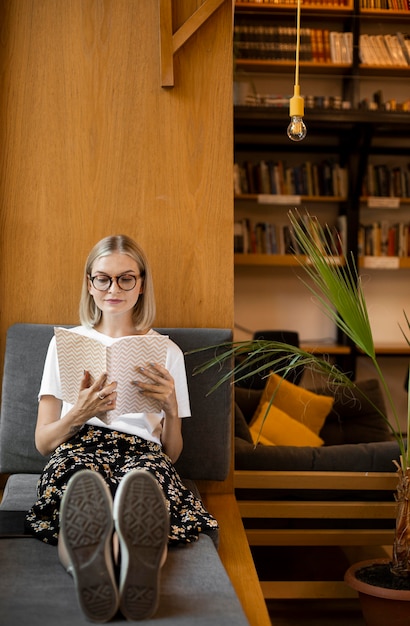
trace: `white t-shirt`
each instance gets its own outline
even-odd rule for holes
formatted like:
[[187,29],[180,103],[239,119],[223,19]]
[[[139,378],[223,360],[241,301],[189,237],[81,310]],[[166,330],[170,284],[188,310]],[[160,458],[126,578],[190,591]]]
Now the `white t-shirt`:
[[[158,413],[130,413],[121,415],[110,424],[106,424],[96,416],[92,418],[86,423],[99,427],[103,427],[137,436],[161,444],[162,421],[164,417],[164,412]],[[165,366],[174,380],[178,409],[178,414],[180,418],[191,416],[184,357],[182,351],[173,341],[169,339]],[[45,362],[42,380],[39,393],[39,399],[45,395],[51,395],[62,400],[61,386],[55,336],[50,342]],[[101,333],[92,328],[80,326],[72,329],[81,334],[101,340]],[[63,401],[61,418],[74,406]],[[111,345],[119,339],[103,335],[105,345]],[[157,333],[152,328],[148,333]]]

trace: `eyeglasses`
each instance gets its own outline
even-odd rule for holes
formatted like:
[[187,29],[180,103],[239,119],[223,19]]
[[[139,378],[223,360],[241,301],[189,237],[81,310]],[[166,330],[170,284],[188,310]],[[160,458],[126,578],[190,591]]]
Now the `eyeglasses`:
[[121,290],[128,291],[132,290],[136,285],[137,281],[142,275],[122,274],[124,275],[110,277],[106,275],[98,275],[93,277],[89,276],[89,279],[94,287],[96,289],[100,291],[107,291],[110,289],[114,279]]

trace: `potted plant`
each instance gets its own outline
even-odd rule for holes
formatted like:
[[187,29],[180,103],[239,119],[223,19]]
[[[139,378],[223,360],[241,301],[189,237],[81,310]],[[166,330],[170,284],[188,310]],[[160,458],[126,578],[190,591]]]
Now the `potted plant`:
[[[376,564],[363,562],[350,568],[345,577],[346,582],[358,591],[365,620],[368,626],[410,626],[410,453],[407,443],[410,439],[410,401],[407,413],[407,434],[402,434],[397,412],[389,387],[378,363],[364,294],[353,255],[341,262],[334,252],[341,247],[328,227],[322,227],[315,218],[308,215],[302,217],[296,212],[288,212],[295,244],[302,267],[310,279],[302,281],[314,295],[326,315],[332,319],[336,325],[372,362],[383,389],[392,414],[393,426],[385,414],[384,417],[398,443],[400,452],[400,462],[397,466],[398,484],[396,494],[397,510],[395,534],[392,557]],[[302,364],[322,372],[336,384],[355,386],[348,376],[324,359],[308,353],[299,348],[279,342],[254,340],[230,343],[220,356],[205,362],[200,371],[213,366],[222,360],[235,359],[235,365],[230,373],[221,380],[218,385],[231,376],[237,381],[262,372],[274,371],[285,376],[289,370]],[[392,599],[389,603],[387,617],[381,613],[381,601],[392,596],[398,599],[399,617],[393,617]],[[376,609],[371,609],[370,603],[371,595],[376,597]],[[366,579],[368,573],[372,581],[362,583],[359,578]],[[410,327],[409,319],[404,315],[408,331]],[[381,573],[390,580],[381,580]]]

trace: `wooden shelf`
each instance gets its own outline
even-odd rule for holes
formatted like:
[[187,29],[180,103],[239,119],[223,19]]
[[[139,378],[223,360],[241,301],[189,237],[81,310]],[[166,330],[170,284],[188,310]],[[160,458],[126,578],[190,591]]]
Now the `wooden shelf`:
[[[382,356],[406,356],[410,355],[410,347],[405,343],[379,343],[374,346],[377,355]],[[366,356],[362,352],[358,347],[357,351],[358,355]]]
[[[304,263],[306,263],[306,257],[302,255],[297,256],[290,254],[271,254],[249,253],[250,254],[242,253],[234,253],[234,265],[251,266],[275,266],[282,267],[299,266]],[[337,264],[342,264],[343,261],[341,257],[327,257]]]
[[[234,253],[234,265],[253,266],[299,266],[299,261],[292,255],[268,254],[242,254]],[[305,257],[301,257],[302,263]]]
[[377,355],[395,356],[406,355],[410,355],[410,346],[404,343],[395,343],[385,344],[379,343],[381,344],[375,344],[375,350]]
[[388,65],[370,65],[361,63],[358,67],[359,75],[364,76],[364,75],[375,76],[386,76],[386,75],[398,77],[403,76],[408,76],[410,73],[410,66]]
[[[275,206],[275,205],[279,206],[283,205],[294,206],[296,202],[294,198],[297,198],[297,202],[302,203],[327,203],[332,202],[336,203],[345,202],[347,198],[339,196],[285,196],[278,196],[277,199],[273,196],[262,194],[242,194],[235,196],[235,201],[255,201],[262,205]],[[264,201],[264,198],[272,198],[272,202]]]
[[[293,73],[295,69],[295,61],[280,60],[250,59],[243,59],[239,58],[235,61],[237,70],[243,70],[259,72],[285,72]],[[352,65],[350,64],[320,63],[313,61],[300,61],[300,67],[306,70],[310,73],[317,74],[329,73],[336,74],[343,74],[351,70]]]
[[[321,344],[301,343],[300,347],[307,352],[317,355],[349,355],[352,351],[351,347],[337,344]],[[377,355],[382,356],[405,356],[410,355],[410,346],[404,343],[380,343],[375,345],[375,350]],[[364,356],[361,350],[357,349],[359,355]]]
[[410,257],[402,257],[380,256],[360,257],[358,264],[359,268],[370,270],[370,269],[379,270],[393,270],[410,269]]
[[410,17],[410,10],[400,10],[378,9],[374,9],[360,8],[359,15],[364,16],[372,16],[376,17],[381,16],[386,17],[388,16],[394,18],[396,17],[401,19],[405,16]]
[[307,352],[316,355],[348,355],[351,353],[351,349],[349,346],[345,346],[336,344],[321,344],[301,343],[300,347]]
[[[399,205],[406,204],[410,204],[410,198],[406,197],[391,197],[390,199],[395,202],[399,201]],[[375,196],[373,197],[377,199],[379,198],[382,200],[387,202],[389,199],[388,197],[380,196]],[[360,200],[361,203],[368,203],[369,198],[367,197],[361,197]],[[375,207],[367,207],[371,210]]]
[[[410,112],[395,111],[389,112],[380,110],[372,111],[361,109],[342,110],[330,109],[305,109],[305,119],[309,119],[309,132],[313,128],[321,126],[337,131],[336,126],[340,126],[341,132],[345,132],[347,127],[361,127],[365,126],[374,127],[383,127],[388,126],[390,133],[396,129],[401,129],[410,123]],[[240,131],[243,125],[254,132],[258,129],[270,129],[277,126],[282,126],[284,120],[289,118],[289,112],[287,107],[282,108],[267,106],[236,105],[234,109],[234,119],[235,125]]]
[[[298,257],[288,254],[234,253],[234,264],[238,266],[279,266],[277,267],[297,266],[306,262],[306,257],[301,255]],[[380,270],[382,269],[391,270],[410,269],[410,257],[389,257],[360,257],[358,264],[359,268]],[[338,256],[338,263],[342,262]],[[365,258],[369,264],[367,266]]]

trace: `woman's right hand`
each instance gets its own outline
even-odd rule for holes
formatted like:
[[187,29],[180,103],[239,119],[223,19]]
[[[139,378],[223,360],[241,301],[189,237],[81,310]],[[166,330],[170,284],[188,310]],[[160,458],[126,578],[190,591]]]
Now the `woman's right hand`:
[[45,395],[40,398],[35,436],[36,448],[45,456],[51,453],[61,444],[69,440],[92,417],[104,417],[106,413],[116,407],[116,381],[107,385],[107,375],[103,374],[93,383],[89,372],[84,372],[77,400],[73,407],[61,418],[62,401],[51,395]]
[[109,411],[115,409],[117,396],[116,390],[117,384],[115,381],[107,384],[107,373],[102,374],[94,383],[89,372],[85,371],[80,384],[80,389],[77,401],[73,408],[83,417],[82,423],[84,423],[94,416],[98,417],[103,416]]

